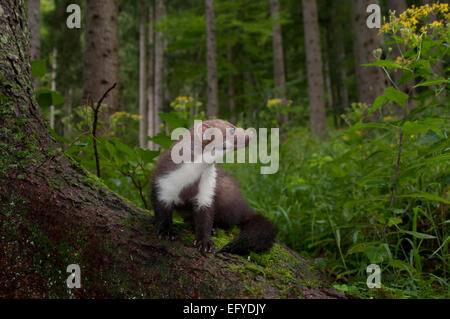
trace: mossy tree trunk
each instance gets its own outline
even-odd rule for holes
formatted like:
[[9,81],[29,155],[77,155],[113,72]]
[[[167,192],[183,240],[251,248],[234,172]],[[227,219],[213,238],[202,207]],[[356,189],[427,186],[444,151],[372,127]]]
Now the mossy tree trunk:
[[[122,297],[273,297],[289,296],[339,297],[343,295],[321,287],[319,276],[311,270],[310,262],[277,244],[268,254],[252,255],[252,261],[236,256],[202,256],[191,245],[192,233],[178,224],[180,239],[174,242],[158,241],[148,212],[140,210],[109,191],[94,177],[63,156],[55,156],[59,148],[49,135],[33,95],[29,58],[29,37],[24,0],[0,0],[0,34],[9,41],[0,41],[0,272],[0,298],[5,297],[77,297],[81,298]],[[81,269],[81,288],[70,290],[66,285],[68,264],[78,264]],[[218,242],[229,239],[215,238]]]

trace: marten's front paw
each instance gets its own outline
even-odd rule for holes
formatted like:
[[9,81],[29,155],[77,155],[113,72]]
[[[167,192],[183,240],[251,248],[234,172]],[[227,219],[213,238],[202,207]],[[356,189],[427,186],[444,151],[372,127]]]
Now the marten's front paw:
[[172,240],[172,241],[176,239],[176,235],[173,231],[169,230],[162,230],[158,231],[158,238],[161,240]]
[[213,253],[214,251],[215,246],[213,242],[209,239],[204,239],[200,240],[195,240],[194,243],[194,247],[197,247],[199,251],[206,253]]

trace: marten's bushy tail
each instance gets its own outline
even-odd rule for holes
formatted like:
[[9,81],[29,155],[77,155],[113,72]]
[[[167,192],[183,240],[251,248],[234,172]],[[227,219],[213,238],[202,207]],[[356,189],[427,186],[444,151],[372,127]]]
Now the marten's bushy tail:
[[270,249],[272,246],[276,236],[276,228],[268,219],[261,215],[254,214],[245,222],[238,226],[241,230],[238,236],[227,244],[221,249],[217,253],[224,252],[242,255],[249,254],[251,251],[256,252],[261,252]]

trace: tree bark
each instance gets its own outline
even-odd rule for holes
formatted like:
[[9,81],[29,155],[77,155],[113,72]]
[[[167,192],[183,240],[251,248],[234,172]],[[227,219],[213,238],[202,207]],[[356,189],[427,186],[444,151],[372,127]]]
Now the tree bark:
[[[148,64],[148,88],[147,90],[148,94],[147,131],[147,135],[151,137],[155,136],[155,115],[154,84],[155,80],[154,75],[154,57],[155,53],[154,38],[154,12],[153,3],[149,3],[149,12],[148,10],[149,18],[148,41],[149,45]],[[155,150],[155,145],[152,141],[148,141],[148,148],[151,150]]]
[[328,8],[328,20],[326,32],[328,69],[330,73],[333,101],[333,112],[335,124],[336,127],[340,127],[344,122],[340,115],[345,114],[345,108],[349,106],[348,90],[346,84],[347,80],[346,57],[345,53],[344,40],[342,36],[342,26],[339,20],[336,5],[337,5],[334,1]]
[[146,0],[140,0],[140,27],[139,50],[139,113],[140,117],[139,128],[139,144],[141,148],[145,148],[147,144],[146,135],[146,124],[147,120],[146,107],[147,102],[146,99],[146,87],[147,89],[146,80],[146,31],[146,20],[147,16],[146,7]]
[[108,88],[117,82],[117,87],[108,94],[104,101],[106,107],[101,113],[101,118],[104,123],[108,123],[109,116],[120,109],[119,93],[119,61],[118,48],[119,44],[118,29],[118,0],[87,0],[84,64],[84,99],[89,103],[93,103],[97,102]]
[[154,126],[154,133],[155,135],[161,132],[161,120],[158,114],[163,111],[164,91],[164,81],[163,77],[164,67],[164,43],[163,34],[161,28],[159,24],[162,21],[164,13],[163,0],[155,0],[155,22],[157,30],[155,36],[155,68],[154,89],[155,93],[154,99],[155,103]]
[[[30,33],[30,45],[31,49],[30,51],[31,57],[31,61],[40,59],[40,0],[28,0],[28,18]],[[33,86],[36,92],[40,87],[40,78],[33,78]]]
[[[270,12],[272,20],[272,36],[274,64],[274,72],[276,92],[276,97],[282,100],[282,105],[285,106],[287,105],[287,101],[285,73],[284,65],[283,48],[282,36],[280,20],[280,9],[279,0],[270,0]],[[279,120],[282,124],[288,120],[288,114],[283,114],[279,116]]]
[[[23,0],[0,0],[0,34],[11,41],[0,42],[0,71],[2,75],[0,82],[0,163],[0,298],[206,298],[259,297],[274,298],[287,297],[342,298],[346,295],[324,287],[310,288],[310,282],[320,283],[321,277],[311,269],[313,264],[288,249],[276,244],[269,255],[271,265],[264,268],[244,257],[201,255],[192,245],[189,227],[175,226],[181,238],[173,242],[159,240],[149,214],[115,195],[72,160],[63,156],[52,156],[58,146],[49,135],[41,116],[32,89],[25,7]],[[79,264],[81,272],[81,289],[68,289],[66,282],[68,277],[67,268],[70,264]],[[247,270],[249,267],[271,271],[271,276],[263,277]],[[282,284],[287,276],[289,284]]]
[[320,35],[318,21],[316,0],[302,0],[305,41],[308,77],[308,92],[310,108],[310,129],[312,134],[322,139],[328,136],[326,117],[324,93],[323,66],[322,61],[320,43]]
[[[373,55],[373,51],[379,48],[381,43],[382,37],[378,33],[378,28],[368,29],[366,22],[369,14],[365,11],[370,4],[378,4],[377,0],[353,0],[353,8],[355,37],[354,42],[355,64],[355,73],[358,101],[366,104],[370,107],[373,103],[376,97],[383,94],[386,85],[383,71],[378,67],[366,67],[361,65],[374,62],[375,58]],[[375,120],[377,115],[370,117],[369,120]]]
[[208,102],[206,112],[208,117],[218,117],[219,111],[218,91],[217,72],[216,44],[215,25],[214,0],[205,0],[206,20],[206,30],[207,64],[207,96]]

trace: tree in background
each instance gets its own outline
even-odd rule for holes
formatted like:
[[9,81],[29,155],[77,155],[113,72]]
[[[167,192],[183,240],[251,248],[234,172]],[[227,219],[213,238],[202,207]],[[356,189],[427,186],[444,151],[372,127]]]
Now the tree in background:
[[214,0],[205,0],[206,24],[206,36],[207,58],[207,98],[208,102],[207,107],[207,117],[217,117],[219,114],[218,85],[217,74],[216,40],[215,27],[215,14],[214,12],[215,8],[214,4]]
[[[274,73],[276,92],[276,97],[282,100],[282,106],[287,106],[287,101],[285,72],[284,67],[283,46],[282,35],[280,21],[280,9],[279,0],[270,0],[270,12],[272,19],[272,25],[273,31],[272,40],[273,46],[273,57]],[[280,122],[286,122],[288,118],[288,114],[282,114],[280,117]]]
[[343,120],[340,115],[345,113],[345,109],[349,107],[349,91],[347,81],[347,57],[345,49],[346,36],[342,26],[346,23],[348,16],[349,2],[344,3],[335,1],[330,3],[326,3],[326,8],[323,8],[324,18],[323,24],[325,25],[324,32],[324,36],[327,45],[326,52],[324,56],[327,62],[330,81],[331,91],[330,107],[333,112],[333,118],[335,127],[339,127],[343,124]]
[[[40,0],[28,0],[28,9],[27,13],[30,32],[30,47],[31,61],[40,59]],[[36,92],[39,88],[39,78],[33,78],[33,86]]]
[[140,117],[139,126],[139,144],[141,148],[145,148],[147,143],[146,138],[146,128],[147,116],[146,109],[147,99],[146,91],[147,87],[146,78],[146,45],[147,47],[146,38],[146,25],[148,14],[146,10],[146,0],[140,0],[140,24],[139,47],[139,113]]
[[305,36],[306,58],[306,62],[308,73],[308,90],[310,117],[310,128],[312,134],[320,138],[326,138],[328,134],[326,119],[324,92],[323,67],[321,55],[320,36],[318,21],[316,1],[302,0],[304,29]]
[[[84,77],[83,81],[84,89],[84,99],[89,103],[96,103],[109,88],[115,83],[119,84],[119,65],[118,20],[118,0],[87,0],[86,19],[85,49],[84,58]],[[109,116],[120,109],[119,88],[114,88],[103,101],[107,107],[101,112],[101,117],[104,122],[108,121]]]
[[161,132],[161,120],[158,114],[163,111],[164,91],[164,43],[163,34],[160,24],[163,18],[164,14],[164,8],[162,0],[155,0],[155,22],[156,26],[155,41],[155,50],[154,83],[154,106],[154,133],[155,135]]
[[[148,86],[147,90],[148,96],[147,124],[147,136],[153,137],[155,133],[155,120],[154,81],[154,57],[155,53],[154,40],[154,6],[151,0],[148,7],[148,42],[149,46],[148,57]],[[148,148],[153,151],[156,147],[152,141],[148,141]]]
[[227,61],[229,64],[228,86],[228,92],[229,106],[230,118],[232,123],[236,123],[236,115],[235,111],[236,107],[235,98],[235,84],[233,70],[233,49],[232,45],[228,44],[227,47]]
[[353,10],[354,18],[353,22],[355,33],[354,45],[355,65],[355,74],[358,97],[358,101],[364,103],[368,106],[371,106],[377,96],[382,95],[386,86],[384,73],[380,68],[374,67],[366,67],[362,65],[376,61],[373,51],[381,47],[382,36],[378,34],[379,29],[375,28],[369,28],[366,23],[369,14],[365,11],[370,4],[378,4],[377,0],[353,0]]

